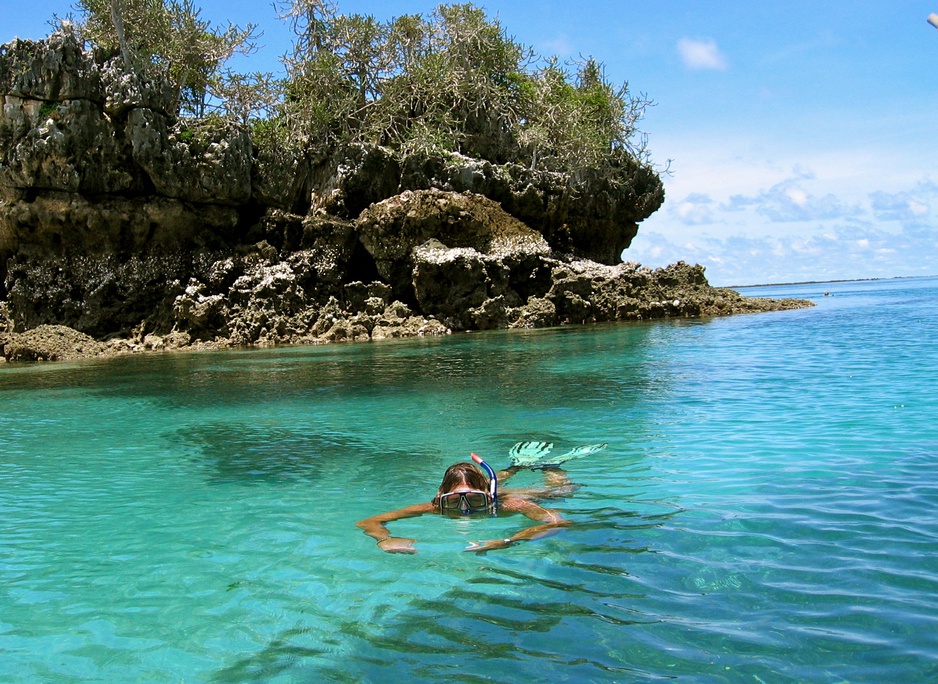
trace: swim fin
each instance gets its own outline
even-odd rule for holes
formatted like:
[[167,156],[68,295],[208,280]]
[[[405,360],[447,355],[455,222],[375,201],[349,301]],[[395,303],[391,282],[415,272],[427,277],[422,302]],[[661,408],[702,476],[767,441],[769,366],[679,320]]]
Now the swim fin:
[[528,441],[526,442],[520,442],[514,445],[509,452],[509,456],[512,466],[519,468],[531,467],[543,458],[549,454],[553,447],[552,443],[546,442]]
[[581,445],[563,454],[551,457],[550,453],[553,448],[553,443],[529,441],[516,443],[509,452],[509,456],[512,466],[518,468],[530,468],[535,469],[556,467],[570,460],[581,458],[605,449],[607,444],[599,444]]
[[565,453],[555,457],[547,458],[532,465],[531,468],[536,469],[549,468],[558,466],[570,460],[584,457],[605,449],[608,444],[605,443],[601,444],[581,445]]

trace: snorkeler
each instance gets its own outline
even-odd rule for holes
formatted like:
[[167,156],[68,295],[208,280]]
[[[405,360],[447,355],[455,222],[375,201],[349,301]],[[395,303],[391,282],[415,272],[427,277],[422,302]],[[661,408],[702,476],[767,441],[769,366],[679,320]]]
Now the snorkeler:
[[[473,453],[472,458],[486,473],[470,463],[460,462],[448,468],[437,493],[432,501],[413,505],[367,518],[356,523],[365,533],[377,540],[379,548],[388,553],[416,553],[415,539],[392,536],[385,525],[390,522],[430,514],[457,516],[475,514],[498,515],[523,515],[537,523],[504,539],[494,539],[472,544],[464,550],[478,553],[505,548],[516,542],[537,539],[554,533],[561,528],[571,524],[556,511],[539,506],[533,499],[554,498],[571,493],[577,488],[557,466],[566,460],[579,457],[602,449],[605,445],[590,445],[578,448],[546,463],[535,464],[549,453],[553,445],[543,442],[527,442],[516,445],[511,451],[512,466],[497,473],[482,459]],[[542,468],[545,486],[498,491],[499,481],[504,482],[523,468]]]

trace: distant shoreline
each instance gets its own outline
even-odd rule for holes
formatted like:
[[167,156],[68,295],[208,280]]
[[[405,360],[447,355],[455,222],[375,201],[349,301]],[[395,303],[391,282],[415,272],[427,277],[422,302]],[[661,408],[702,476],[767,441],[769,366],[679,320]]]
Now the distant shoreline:
[[736,285],[722,286],[731,289],[738,289],[787,286],[800,285],[814,285],[859,282],[868,282],[894,280],[903,280],[929,278],[933,278],[938,277],[938,275],[929,275],[925,276],[900,276],[892,277],[858,278],[817,281],[804,281],[742,285]]

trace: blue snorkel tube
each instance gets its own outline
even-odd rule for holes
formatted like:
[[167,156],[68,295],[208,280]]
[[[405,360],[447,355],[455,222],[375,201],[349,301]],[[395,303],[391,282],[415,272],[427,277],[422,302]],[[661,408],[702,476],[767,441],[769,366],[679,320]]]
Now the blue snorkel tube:
[[498,502],[497,496],[498,490],[498,484],[496,472],[480,457],[476,453],[471,453],[471,459],[485,470],[489,478],[489,491],[492,501],[491,507],[494,512]]

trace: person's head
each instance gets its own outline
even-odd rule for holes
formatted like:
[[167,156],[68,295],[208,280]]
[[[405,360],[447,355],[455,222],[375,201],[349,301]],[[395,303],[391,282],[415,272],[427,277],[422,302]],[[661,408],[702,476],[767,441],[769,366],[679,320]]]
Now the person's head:
[[466,513],[485,509],[493,503],[489,491],[489,480],[474,464],[466,462],[459,462],[449,467],[445,473],[439,489],[432,503],[443,511],[447,509]]

